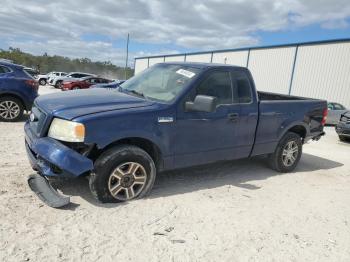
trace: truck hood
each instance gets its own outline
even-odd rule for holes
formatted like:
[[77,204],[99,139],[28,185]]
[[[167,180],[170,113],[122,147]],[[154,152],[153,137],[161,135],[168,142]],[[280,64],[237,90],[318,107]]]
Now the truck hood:
[[90,89],[70,91],[44,95],[37,98],[35,104],[44,111],[56,117],[71,120],[77,117],[90,114],[108,111],[132,108],[151,106],[154,102],[114,90],[97,88],[95,89]]

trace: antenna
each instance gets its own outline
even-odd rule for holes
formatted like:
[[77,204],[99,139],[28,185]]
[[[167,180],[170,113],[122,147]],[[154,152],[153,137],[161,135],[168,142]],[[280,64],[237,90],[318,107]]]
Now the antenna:
[[129,49],[128,51],[129,47],[129,34],[128,32],[127,38],[126,53],[126,60],[125,64],[124,77],[125,81],[127,78],[127,73],[128,59],[128,55]]

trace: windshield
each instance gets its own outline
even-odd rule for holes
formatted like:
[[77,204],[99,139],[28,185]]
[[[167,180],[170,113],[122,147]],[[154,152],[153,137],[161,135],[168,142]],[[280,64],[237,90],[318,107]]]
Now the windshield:
[[154,100],[157,100],[163,102],[168,102],[175,98],[183,89],[185,87],[191,82],[200,71],[200,69],[192,67],[181,65],[159,64],[149,68],[141,73],[135,76],[122,84],[121,85],[121,90],[133,93],[133,94],[137,95]]

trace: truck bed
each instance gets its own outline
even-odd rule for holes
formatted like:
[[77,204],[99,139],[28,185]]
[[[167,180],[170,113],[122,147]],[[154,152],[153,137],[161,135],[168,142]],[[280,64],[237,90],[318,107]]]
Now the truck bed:
[[275,93],[263,92],[258,91],[258,99],[261,101],[273,101],[294,100],[316,100],[318,99],[314,99],[302,97],[288,95],[280,94]]
[[258,92],[259,110],[259,118],[256,132],[256,136],[254,148],[252,151],[252,155],[268,154],[274,151],[283,134],[292,127],[297,125],[298,131],[305,130],[304,141],[318,137],[323,131],[322,118],[323,120],[323,112],[327,107],[327,102],[323,100],[278,94],[265,92]]

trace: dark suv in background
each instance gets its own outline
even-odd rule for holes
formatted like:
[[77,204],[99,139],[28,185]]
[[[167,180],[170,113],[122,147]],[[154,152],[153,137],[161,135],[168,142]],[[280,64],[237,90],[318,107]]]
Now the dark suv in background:
[[38,88],[39,86],[36,80],[27,72],[26,73],[25,67],[4,61],[0,61],[0,121],[14,122],[22,118],[24,111],[30,111],[34,100],[38,95]]
[[340,120],[336,127],[336,131],[341,141],[350,141],[350,111],[348,111],[341,115]]

